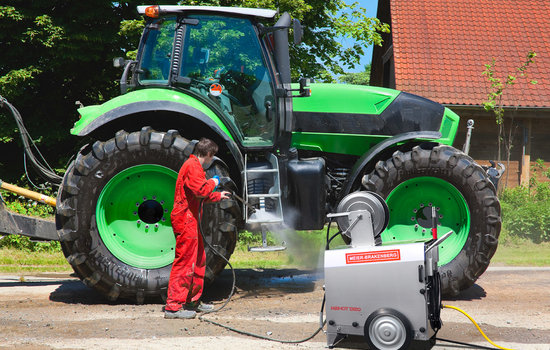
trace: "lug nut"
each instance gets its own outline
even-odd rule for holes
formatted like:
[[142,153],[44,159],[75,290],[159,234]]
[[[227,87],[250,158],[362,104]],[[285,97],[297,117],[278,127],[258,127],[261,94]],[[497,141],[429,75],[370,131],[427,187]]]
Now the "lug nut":
[[148,223],[147,225],[146,223],[145,228],[148,229],[149,227]]
[[158,228],[159,226],[157,222],[155,225],[155,228]]
[[137,220],[137,224],[140,225],[141,224],[141,220]]
[[413,217],[411,217],[411,221],[414,221],[416,219]]

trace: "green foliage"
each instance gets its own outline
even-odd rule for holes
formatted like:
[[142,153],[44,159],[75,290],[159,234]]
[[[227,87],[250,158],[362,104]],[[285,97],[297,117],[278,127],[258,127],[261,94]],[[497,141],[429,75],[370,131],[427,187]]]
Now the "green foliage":
[[[389,25],[381,23],[378,19],[366,16],[366,10],[357,3],[348,4],[342,0],[209,0],[203,1],[187,0],[178,2],[185,5],[235,6],[256,8],[279,9],[279,13],[287,12],[300,21],[304,27],[303,43],[299,47],[291,46],[291,70],[293,81],[302,76],[309,77],[328,82],[333,82],[337,76],[344,74],[345,69],[353,69],[359,62],[364,53],[364,48],[372,44],[381,45],[382,41],[380,33],[389,33]],[[344,38],[355,40],[356,44],[345,49],[339,39]],[[340,66],[340,62],[345,62],[344,67]]]
[[528,186],[520,186],[513,188],[508,188],[504,190],[500,197],[502,209],[502,214],[503,226],[510,239],[524,238],[536,243],[550,242],[550,183],[546,182],[539,182],[536,174],[541,173],[550,178],[549,168],[544,169],[543,162],[540,158],[532,168],[532,175]]
[[[140,33],[128,34],[128,23],[120,23],[126,19],[138,19],[135,6],[142,1],[106,2],[97,0],[76,2],[64,0],[52,2],[44,0],[31,1],[9,0],[2,2],[0,13],[0,94],[7,99],[20,111],[30,135],[40,139],[40,150],[55,168],[63,168],[78,148],[79,139],[71,137],[69,131],[78,117],[74,101],[80,101],[85,105],[101,103],[119,94],[116,79],[120,76],[120,71],[112,66],[112,58],[125,55],[127,51],[136,50]],[[0,163],[4,164],[0,177],[9,182],[17,181],[23,171],[22,150],[16,125],[9,113],[0,109]]]
[[[254,233],[247,231],[242,231],[244,232],[239,232],[238,237],[238,241],[240,245],[244,247],[253,246],[261,246],[262,244],[262,238],[261,233]],[[277,244],[272,234],[268,232],[267,237],[267,241],[268,245],[273,245]]]
[[371,68],[371,64],[370,63],[366,65],[365,64],[365,69],[363,72],[355,73],[346,73],[343,75],[339,76],[339,81],[340,81],[347,84],[360,85],[369,85],[370,79]]
[[[517,80],[517,75],[508,74],[504,80],[496,76],[496,61],[494,57],[490,64],[484,64],[485,69],[482,74],[486,76],[487,80],[490,84],[489,92],[487,96],[487,100],[483,103],[485,110],[494,112],[497,124],[502,124],[503,121],[504,109],[502,102],[503,95],[507,88],[515,84]],[[527,78],[527,69],[534,61],[536,54],[534,51],[529,51],[524,61],[516,70],[520,77]],[[537,80],[530,80],[530,84],[537,84]]]
[[[524,62],[520,66],[515,69],[517,74],[507,74],[505,80],[497,76],[496,65],[496,61],[493,57],[491,63],[484,65],[485,69],[482,73],[486,78],[489,84],[489,92],[487,96],[487,100],[483,102],[484,110],[493,112],[495,116],[495,120],[498,127],[498,141],[497,139],[498,149],[497,160],[501,160],[501,144],[504,143],[506,152],[507,160],[509,160],[511,152],[513,146],[512,141],[513,137],[512,133],[513,127],[512,122],[508,128],[508,132],[505,132],[504,123],[504,110],[503,97],[507,88],[515,84],[517,80],[518,76],[527,79],[527,69],[534,61],[536,54],[534,51],[529,51],[525,58]],[[532,84],[537,84],[537,80],[528,80]]]
[[49,241],[43,242],[31,241],[29,237],[16,235],[9,235],[5,236],[0,236],[0,248],[13,248],[21,250],[27,252],[45,252],[52,253],[61,251],[60,243],[56,241]]

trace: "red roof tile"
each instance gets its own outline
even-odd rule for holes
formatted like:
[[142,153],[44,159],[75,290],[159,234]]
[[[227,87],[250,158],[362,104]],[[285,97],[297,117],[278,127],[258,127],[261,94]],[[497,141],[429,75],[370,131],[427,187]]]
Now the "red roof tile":
[[[395,65],[395,80],[397,89],[417,94],[445,104],[481,105],[487,98],[489,84],[483,73],[485,66],[495,57],[496,76],[504,79],[509,73],[518,76],[517,83],[507,88],[503,96],[504,104],[508,106],[535,107],[550,107],[550,1],[513,0],[391,0],[392,35]],[[521,78],[515,69],[521,65],[530,49],[538,55],[527,70],[528,79]],[[528,83],[531,79],[539,82],[535,85]]]

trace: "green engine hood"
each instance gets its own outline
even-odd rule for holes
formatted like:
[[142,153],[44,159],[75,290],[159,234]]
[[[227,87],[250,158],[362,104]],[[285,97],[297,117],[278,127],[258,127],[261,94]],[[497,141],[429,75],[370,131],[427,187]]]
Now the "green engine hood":
[[427,131],[438,131],[443,135],[437,142],[452,145],[458,127],[459,117],[454,113],[440,104],[415,95],[386,88],[343,84],[311,84],[311,97],[293,99],[294,130],[292,140],[293,146],[300,149],[343,154],[361,155],[378,143],[390,137],[405,133]]

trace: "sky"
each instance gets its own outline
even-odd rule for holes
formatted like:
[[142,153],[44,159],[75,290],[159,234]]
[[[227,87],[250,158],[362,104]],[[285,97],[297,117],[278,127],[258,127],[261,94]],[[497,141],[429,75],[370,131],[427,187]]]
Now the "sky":
[[[360,6],[366,9],[368,17],[376,17],[378,0],[345,0],[345,3],[350,4],[354,2],[359,2]],[[350,72],[360,72],[364,71],[364,66],[371,62],[373,48],[371,44],[365,51],[365,55],[362,58],[360,64],[355,67],[356,68],[349,71]],[[354,40],[342,38],[342,44],[346,47],[353,46]]]

